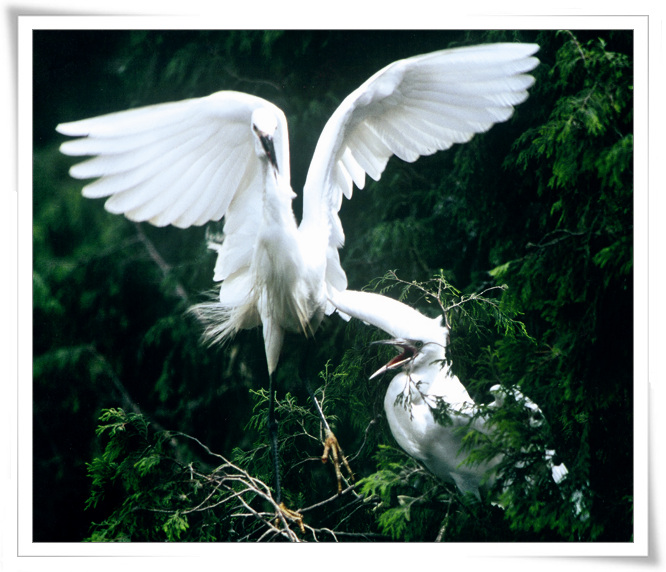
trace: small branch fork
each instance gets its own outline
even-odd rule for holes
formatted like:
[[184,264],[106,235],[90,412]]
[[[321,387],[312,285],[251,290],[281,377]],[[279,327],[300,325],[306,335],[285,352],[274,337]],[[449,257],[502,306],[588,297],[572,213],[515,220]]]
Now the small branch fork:
[[330,455],[332,459],[337,481],[337,488],[338,494],[342,494],[342,484],[343,478],[340,466],[340,460],[342,460],[352,482],[354,481],[354,475],[340,446],[326,419],[322,409],[307,379],[305,384],[309,394],[314,404],[325,432],[324,449],[321,459],[322,463],[327,463]]
[[479,293],[474,293],[467,296],[461,296],[459,301],[448,306],[444,306],[441,294],[444,289],[450,288],[443,279],[437,279],[437,294],[433,293],[433,291],[426,288],[423,284],[416,282],[410,282],[400,278],[391,270],[388,275],[397,282],[411,288],[415,288],[427,298],[435,298],[445,318],[446,326],[450,327],[448,318],[448,314],[453,308],[460,307],[471,301],[476,300],[496,305],[493,301],[483,297],[488,293],[494,290],[504,290],[506,286],[492,286]]
[[442,291],[451,288],[442,277],[437,278],[437,291],[436,293],[426,287],[425,283],[411,282],[399,278],[394,271],[389,271],[388,275],[393,280],[400,284],[407,286],[407,288],[415,288],[427,299],[435,299],[437,302],[442,312],[446,327],[451,331],[451,325],[448,317],[451,310],[457,308],[469,317],[469,313],[464,309],[464,305],[474,301],[483,303],[494,307],[496,311],[499,310],[499,306],[495,300],[486,297],[486,294],[494,290],[506,290],[506,285],[491,286],[478,293],[473,293],[469,295],[460,295],[458,301],[445,306],[442,297]]
[[[142,226],[138,223],[133,223],[139,240],[145,247],[151,259],[153,260],[160,270],[165,278],[169,277],[171,273],[171,267],[163,258],[160,254],[157,249],[144,232]],[[188,294],[182,284],[178,281],[176,281],[174,289],[177,296],[186,302],[189,302]]]
[[[380,536],[371,533],[367,534],[351,533],[329,528],[316,528],[305,523],[301,515],[345,498],[349,499],[343,506],[336,508],[335,512],[344,511],[345,516],[338,524],[342,524],[349,516],[349,509],[352,513],[364,506],[363,499],[354,491],[355,485],[351,485],[333,495],[310,506],[302,508],[297,512],[289,510],[275,499],[268,484],[250,474],[221,455],[213,452],[204,444],[194,437],[180,432],[169,432],[170,436],[188,439],[199,445],[207,454],[220,460],[221,464],[209,473],[204,473],[195,469],[192,464],[184,465],[175,459],[169,459],[181,468],[193,480],[198,480],[207,484],[209,488],[205,498],[190,508],[175,510],[144,508],[156,512],[164,512],[186,514],[208,511],[224,505],[231,508],[230,518],[246,519],[249,524],[247,534],[238,540],[271,541],[281,538],[291,542],[300,542],[304,540],[303,535],[308,535],[314,542],[321,539],[337,541],[341,538],[360,539]],[[256,508],[258,498],[266,503],[273,509],[269,511]],[[301,536],[297,535],[294,525],[300,532]]]

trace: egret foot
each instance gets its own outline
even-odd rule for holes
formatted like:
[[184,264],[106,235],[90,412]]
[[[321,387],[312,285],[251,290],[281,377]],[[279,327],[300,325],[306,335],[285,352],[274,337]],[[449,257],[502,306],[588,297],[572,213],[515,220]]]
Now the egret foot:
[[326,431],[325,447],[321,459],[324,464],[328,462],[329,452],[332,458],[337,480],[338,494],[342,493],[342,475],[340,465],[340,458],[349,474],[350,478],[353,483],[354,476],[349,465],[335,436],[330,429]]
[[287,508],[283,501],[278,505],[280,511],[284,517],[288,520],[295,522],[299,527],[302,533],[305,533],[305,529],[303,520],[303,516],[299,513],[291,510]]

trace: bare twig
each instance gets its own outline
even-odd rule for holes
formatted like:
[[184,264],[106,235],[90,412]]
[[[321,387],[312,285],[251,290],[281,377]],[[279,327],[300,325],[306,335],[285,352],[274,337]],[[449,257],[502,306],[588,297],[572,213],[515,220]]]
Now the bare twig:
[[450,287],[440,278],[437,279],[437,290],[436,294],[430,289],[421,283],[415,282],[410,282],[399,278],[394,271],[389,271],[389,274],[393,280],[410,288],[414,288],[423,294],[426,299],[435,299],[444,315],[447,327],[449,327],[448,316],[448,312],[455,308],[462,308],[463,305],[473,301],[476,301],[491,305],[497,308],[497,303],[493,300],[485,297],[485,295],[494,290],[505,290],[506,286],[502,285],[492,286],[479,293],[473,293],[467,296],[462,295],[458,301],[447,306],[443,305],[442,294],[443,290]]
[[582,59],[585,64],[587,63],[587,60],[580,44],[576,37],[571,31],[567,30],[565,31],[570,37],[570,39],[577,49]]
[[[325,533],[336,539],[340,532],[331,528],[318,529],[301,522],[298,518],[292,519],[293,512],[284,508],[275,501],[268,485],[224,457],[211,451],[209,447],[196,438],[180,432],[171,432],[171,436],[179,436],[192,441],[199,445],[206,453],[222,461],[220,465],[208,474],[199,473],[191,466],[185,466],[175,460],[171,459],[189,473],[190,478],[197,478],[208,483],[211,487],[204,499],[195,505],[179,512],[183,514],[212,510],[222,505],[233,506],[229,503],[237,503],[238,509],[231,513],[232,518],[253,519],[261,528],[250,532],[243,538],[247,540],[254,536],[258,540],[270,540],[279,535],[292,542],[303,541],[293,529],[295,523],[303,532],[308,531],[316,541],[317,535]],[[310,506],[299,509],[298,514],[303,514],[323,507],[332,502],[339,502],[340,497],[347,497],[352,500],[345,507],[357,505],[353,512],[362,507],[361,498],[355,493],[353,486],[349,486],[339,494],[335,494]],[[251,505],[256,497],[272,505],[273,513],[268,513],[258,510]],[[165,512],[176,512],[175,510],[153,509]]]
[[448,528],[448,523],[449,515],[453,499],[453,497],[450,497],[449,500],[446,514],[443,520],[442,525],[436,537],[435,542],[441,542],[446,532],[447,526]]
[[276,83],[268,80],[259,78],[255,78],[243,77],[237,74],[230,66],[226,66],[224,70],[227,74],[235,80],[240,83],[247,83],[255,85],[266,85],[271,87],[280,93],[283,89]]
[[[171,270],[171,266],[167,264],[154,245],[146,235],[139,223],[134,223],[138,238],[144,245],[150,257],[157,265],[165,278],[170,277]],[[185,289],[179,281],[175,280],[175,291],[176,295],[186,302],[189,302],[189,298]]]
[[[547,234],[537,243],[528,242],[526,245],[527,248],[545,248],[551,246],[569,238],[573,237],[582,236],[586,234],[586,232],[577,232],[571,231],[567,229],[559,229]],[[546,239],[556,233],[562,235],[558,237],[551,239],[546,242]]]

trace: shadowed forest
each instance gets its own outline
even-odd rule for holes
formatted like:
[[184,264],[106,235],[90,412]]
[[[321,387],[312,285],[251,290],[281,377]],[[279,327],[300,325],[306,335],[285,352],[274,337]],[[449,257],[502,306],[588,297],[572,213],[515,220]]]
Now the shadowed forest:
[[[33,541],[268,541],[631,542],[633,533],[633,37],[631,31],[34,31],[33,348]],[[554,448],[569,469],[568,488],[585,490],[590,519],[575,519],[557,487],[539,472],[538,463],[523,459],[524,474],[506,474],[514,500],[506,509],[462,495],[452,484],[440,482],[395,444],[382,411],[388,377],[367,380],[394,352],[370,343],[387,336],[373,328],[330,315],[312,339],[288,335],[277,372],[280,458],[286,505],[303,513],[303,522],[277,522],[271,502],[272,469],[266,437],[267,377],[261,329],[243,331],[224,346],[204,347],[201,326],[187,308],[211,295],[215,253],[206,246],[207,233],[220,233],[222,222],[186,229],[138,224],[104,211],[103,201],[82,198],[82,182],[69,178],[68,168],[78,160],[60,154],[56,124],[135,107],[235,90],[259,95],[282,108],[288,119],[295,216],[301,215],[300,194],[316,142],[327,119],[348,94],[391,61],[448,47],[507,41],[539,43],[536,82],[511,119],[461,145],[409,164],[392,157],[381,178],[344,200],[340,214],[347,241],[339,254],[351,289],[377,291],[404,300],[432,318],[446,310],[452,328],[448,358],[454,371],[479,404],[492,401],[487,389],[496,383],[518,387],[542,408],[548,426],[536,436],[520,419],[498,419],[507,447],[519,451],[537,439]],[[353,481],[343,466],[343,491],[338,495],[335,470],[321,461],[325,435],[305,384],[312,388],[350,463]]]

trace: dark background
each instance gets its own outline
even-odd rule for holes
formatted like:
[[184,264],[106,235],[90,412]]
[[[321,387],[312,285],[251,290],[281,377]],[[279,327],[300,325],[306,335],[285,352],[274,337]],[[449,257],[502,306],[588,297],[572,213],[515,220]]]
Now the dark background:
[[[521,383],[544,409],[558,437],[557,447],[573,472],[590,481],[595,501],[594,540],[629,541],[632,533],[632,268],[631,79],[632,35],[622,31],[575,31],[575,35],[550,31],[67,31],[34,31],[34,222],[33,227],[34,541],[80,541],[88,536],[91,522],[102,520],[118,498],[94,510],[83,510],[90,487],[85,465],[101,450],[94,433],[100,411],[111,406],[144,412],[156,426],[190,433],[224,455],[256,438],[245,427],[253,405],[247,390],[265,385],[265,364],[260,330],[240,333],[226,348],[208,349],[199,346],[199,328],[184,311],[212,286],[213,253],[206,249],[203,227],[184,230],[137,225],[103,211],[102,202],[81,199],[81,182],[70,179],[66,171],[74,161],[56,151],[63,138],[55,132],[56,124],[142,105],[201,96],[223,89],[246,91],[267,98],[285,111],[290,129],[292,187],[300,193],[316,141],[326,120],[345,96],[382,67],[394,60],[451,46],[500,41],[538,42],[541,46],[534,89],[512,119],[467,144],[408,165],[393,158],[379,183],[371,183],[343,205],[341,216],[347,239],[341,257],[351,288],[360,289],[393,268],[405,280],[426,280],[440,269],[461,292],[475,292],[497,281],[510,285],[505,303],[519,308],[538,349],[497,341],[504,381]],[[325,322],[304,366],[299,337],[289,338],[280,362],[280,391],[304,395],[292,371],[306,368],[314,378],[328,361],[337,366],[350,343],[345,324],[333,317]],[[483,377],[475,360],[461,357],[458,368],[463,383]],[[588,44],[613,56],[575,60],[577,48]],[[337,430],[350,444],[360,437],[350,424]],[[369,408],[381,412],[381,390]],[[392,443],[385,427],[375,440]],[[168,268],[159,268],[152,247]],[[564,129],[568,117],[575,133]],[[506,264],[504,273],[488,273]]]

